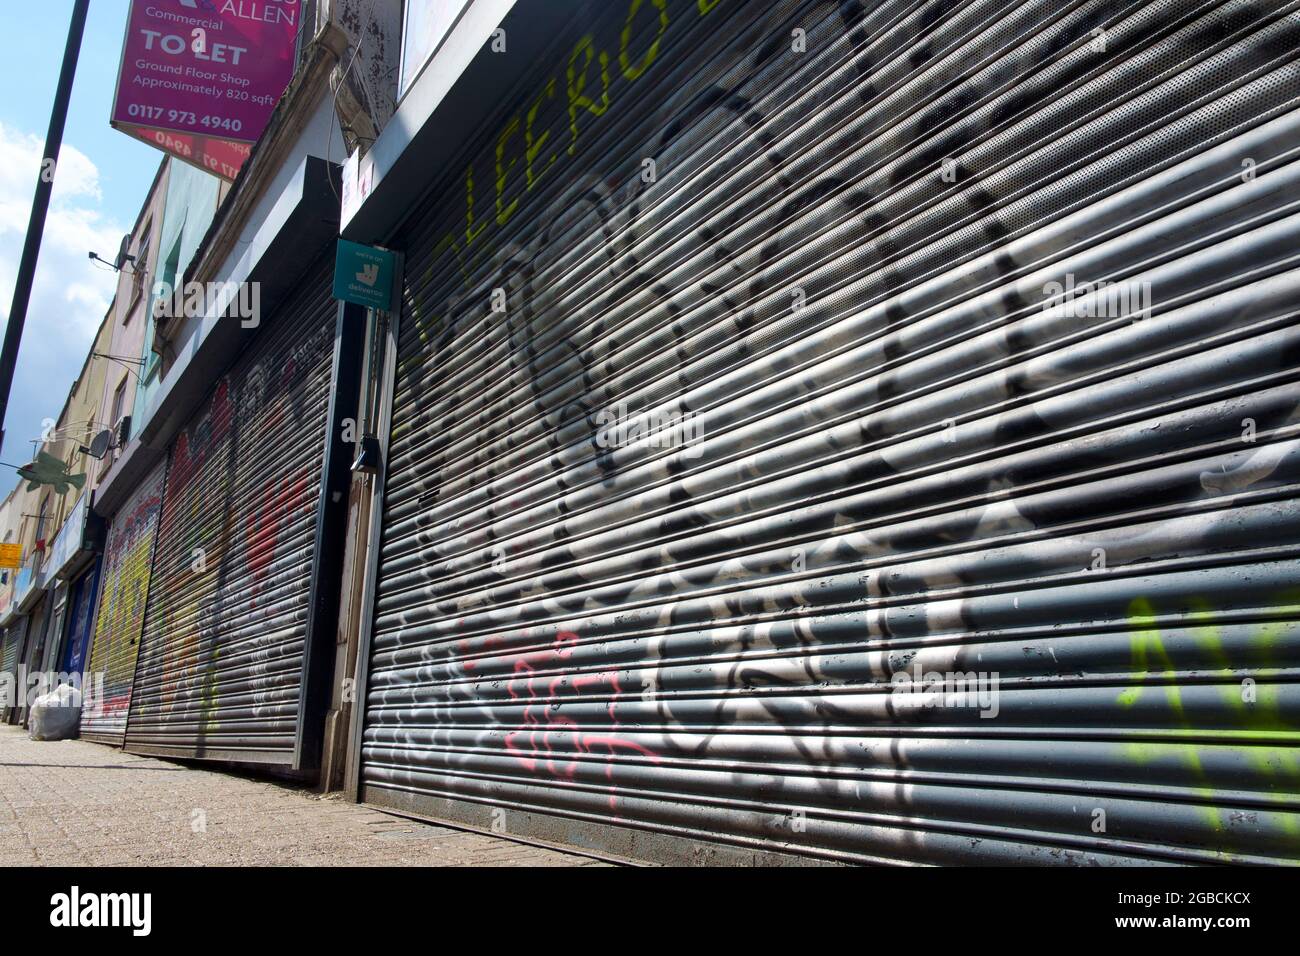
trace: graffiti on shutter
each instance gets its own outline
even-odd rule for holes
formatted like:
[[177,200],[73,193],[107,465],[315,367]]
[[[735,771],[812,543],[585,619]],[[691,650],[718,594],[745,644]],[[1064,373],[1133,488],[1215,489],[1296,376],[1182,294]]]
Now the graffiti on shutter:
[[124,735],[146,605],[158,519],[161,509],[166,471],[165,464],[159,464],[141,483],[112,519],[102,564],[99,603],[86,669],[89,689],[99,689],[97,701],[88,697],[81,717],[81,736],[101,742],[120,744]]
[[486,809],[628,827],[745,851],[863,862],[1279,862],[1300,859],[1300,615],[1297,606],[1300,464],[1300,162],[1300,4],[1230,2],[634,3],[583,22],[510,109],[496,116],[397,239],[408,258],[361,753],[363,796],[374,802],[486,822]]
[[312,268],[295,299],[284,306],[238,364],[217,383],[208,402],[174,441],[140,668],[140,687],[132,707],[127,750],[285,763],[293,763],[316,512],[318,507],[336,314],[321,265]]

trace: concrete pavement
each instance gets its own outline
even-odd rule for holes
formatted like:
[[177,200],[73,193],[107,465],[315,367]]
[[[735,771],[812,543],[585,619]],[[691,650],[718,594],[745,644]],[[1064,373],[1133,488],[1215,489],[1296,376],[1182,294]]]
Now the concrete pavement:
[[292,786],[127,753],[84,741],[34,742],[19,728],[0,724],[0,866],[60,865],[91,866],[212,865],[451,865],[546,866],[601,865],[588,858],[478,834],[404,820],[333,797],[326,798]]

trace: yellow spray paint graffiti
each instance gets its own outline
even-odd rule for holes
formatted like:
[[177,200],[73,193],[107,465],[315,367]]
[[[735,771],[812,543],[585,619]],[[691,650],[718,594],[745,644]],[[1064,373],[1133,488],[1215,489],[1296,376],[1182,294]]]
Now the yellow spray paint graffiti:
[[[1130,602],[1127,615],[1131,657],[1127,684],[1117,693],[1116,702],[1125,709],[1160,700],[1173,725],[1159,742],[1133,741],[1121,745],[1125,758],[1146,766],[1173,755],[1189,772],[1189,788],[1203,803],[1204,820],[1216,838],[1216,849],[1229,854],[1235,849],[1232,826],[1247,816],[1256,822],[1259,816],[1224,805],[1230,798],[1206,770],[1206,761],[1224,748],[1254,770],[1250,788],[1279,805],[1279,812],[1269,815],[1268,822],[1296,842],[1292,852],[1300,859],[1300,815],[1294,809],[1300,789],[1300,731],[1283,718],[1278,683],[1267,679],[1283,669],[1275,654],[1288,621],[1300,610],[1299,594],[1286,594],[1273,610],[1279,619],[1253,625],[1248,652],[1231,652],[1222,638],[1215,609],[1203,598],[1187,601],[1188,636],[1196,651],[1175,647],[1161,630],[1158,610],[1148,598],[1139,595]],[[1212,680],[1227,719],[1208,725],[1191,713],[1183,696],[1191,671],[1201,681]],[[1203,666],[1189,668],[1188,660]]]
[[[454,254],[468,292],[470,270],[497,255],[496,232],[510,222],[525,195],[535,189],[559,162],[562,166],[578,155],[582,118],[603,118],[657,63],[665,36],[673,22],[667,0],[630,0],[621,31],[602,44],[594,34],[585,34],[536,90],[521,98],[520,110],[506,118],[485,153],[467,165],[464,176],[465,192],[464,228],[454,227],[436,241],[432,264],[447,252]],[[555,100],[559,89],[564,91],[564,106],[556,115],[562,125],[567,117],[568,146],[549,148],[554,130],[538,123],[545,104]],[[421,343],[427,346],[441,317],[428,313],[406,315]],[[487,200],[492,211],[485,218],[475,212],[484,204],[476,192],[476,169],[486,170],[495,195]],[[716,8],[721,0],[698,0],[695,15],[706,16]],[[615,56],[624,84],[612,86],[610,65]],[[636,49],[638,31],[646,34],[643,48]],[[522,192],[506,198],[517,183],[522,181]],[[404,358],[398,374],[406,374],[409,358]],[[395,425],[395,435],[400,435],[403,424]]]
[[161,468],[141,484],[134,498],[124,506],[115,521],[105,551],[99,607],[87,667],[87,673],[103,675],[104,698],[97,714],[88,709],[82,720],[86,732],[120,732],[125,722],[129,706],[149,587],[157,524],[160,516],[164,474]]

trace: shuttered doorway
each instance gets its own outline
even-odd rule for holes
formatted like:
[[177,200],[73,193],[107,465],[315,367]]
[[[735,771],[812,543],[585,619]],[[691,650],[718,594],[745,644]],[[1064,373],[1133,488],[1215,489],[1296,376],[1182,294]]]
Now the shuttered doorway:
[[112,519],[105,548],[99,602],[86,669],[86,692],[79,731],[84,739],[119,746],[123,743],[145,614],[154,546],[164,491],[165,463],[160,464],[148,475]]
[[173,441],[125,748],[131,752],[283,764],[296,763],[303,667],[335,338],[336,304],[329,296],[329,261],[324,257],[310,268],[295,294],[268,319],[242,358],[219,380],[203,406]]
[[376,804],[656,859],[932,863],[1280,863],[1300,859],[1300,609],[1297,605],[1300,457],[1300,4],[1249,2],[635,3],[592,6],[439,181],[394,243],[408,255],[361,740],[361,796]]
[[16,670],[20,647],[22,640],[22,627],[17,623],[6,628],[0,641],[0,672],[14,674]]

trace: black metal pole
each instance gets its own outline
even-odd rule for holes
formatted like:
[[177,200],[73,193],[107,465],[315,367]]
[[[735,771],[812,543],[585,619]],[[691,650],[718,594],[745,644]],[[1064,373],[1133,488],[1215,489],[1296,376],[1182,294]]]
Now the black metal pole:
[[8,403],[29,302],[66,120],[70,97],[90,0],[75,0],[74,7],[46,139],[44,152],[18,272],[0,360],[0,444],[2,444]]

